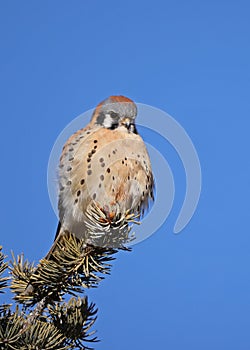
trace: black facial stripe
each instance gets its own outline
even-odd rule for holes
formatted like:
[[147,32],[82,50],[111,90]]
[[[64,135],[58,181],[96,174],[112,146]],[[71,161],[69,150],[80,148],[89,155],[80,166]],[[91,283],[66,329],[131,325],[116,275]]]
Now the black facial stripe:
[[138,134],[136,127],[134,123],[130,123],[128,127],[129,132],[136,134]]
[[[120,123],[119,122],[119,115],[116,113],[112,111],[107,113],[103,112],[100,112],[96,120],[96,123],[94,124],[105,126],[105,119],[108,118],[112,120],[111,122],[112,124],[111,128],[115,128],[116,128],[116,124]],[[114,123],[114,127],[113,126]]]
[[101,111],[96,120],[96,124],[100,125],[104,125],[103,124],[105,118],[105,114],[102,112]]
[[117,128],[118,128],[119,124],[118,123],[114,123],[111,125],[112,126],[107,129],[113,130]]

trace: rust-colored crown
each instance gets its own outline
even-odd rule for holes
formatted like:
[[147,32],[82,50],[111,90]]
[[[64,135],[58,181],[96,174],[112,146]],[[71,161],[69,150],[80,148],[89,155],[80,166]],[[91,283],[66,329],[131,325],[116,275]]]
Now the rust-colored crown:
[[134,102],[129,98],[121,95],[115,96],[117,95],[112,95],[110,96],[98,104],[92,116],[91,123],[94,123],[99,114],[101,109],[106,105],[110,105],[118,103],[124,104],[128,104],[127,103],[131,106],[132,110],[135,110],[136,112],[136,106]]

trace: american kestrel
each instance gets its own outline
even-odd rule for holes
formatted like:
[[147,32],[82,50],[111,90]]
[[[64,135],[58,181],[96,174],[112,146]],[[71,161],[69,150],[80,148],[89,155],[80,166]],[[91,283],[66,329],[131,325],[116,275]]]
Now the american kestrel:
[[[90,122],[86,127],[78,131],[69,138],[63,148],[60,160],[59,171],[59,200],[58,204],[59,214],[59,222],[55,243],[65,232],[73,233],[78,238],[85,238],[87,244],[99,245],[105,244],[103,238],[110,235],[114,237],[128,228],[130,220],[137,217],[141,217],[148,206],[148,202],[153,198],[153,177],[150,159],[146,147],[135,126],[135,120],[137,113],[137,107],[131,99],[123,96],[110,96],[98,105],[94,111]],[[55,246],[54,244],[46,257],[49,258]],[[110,245],[110,240],[106,240]]]

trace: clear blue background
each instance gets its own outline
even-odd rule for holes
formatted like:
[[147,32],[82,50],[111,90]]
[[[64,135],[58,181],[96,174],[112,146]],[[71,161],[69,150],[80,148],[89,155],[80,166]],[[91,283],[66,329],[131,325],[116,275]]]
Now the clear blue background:
[[172,229],[179,211],[185,188],[183,171],[175,153],[169,150],[169,162],[176,179],[177,195],[173,210],[168,220],[159,232],[133,249],[132,253],[120,253],[108,278],[90,296],[99,308],[99,317],[95,326],[102,341],[96,345],[96,349],[172,349],[210,349],[249,349],[250,345],[249,197],[250,168],[249,164],[250,62],[249,1],[131,1],[50,0],[36,1],[10,1],[1,1],[0,10],[0,73],[1,95],[0,113],[1,117],[1,242],[7,255],[12,248],[17,253],[24,252],[28,259],[37,261],[49,250],[57,223],[47,194],[46,175],[48,158],[55,139],[63,128],[75,117],[111,94],[124,94],[139,102],[156,106],[168,112],[184,127],[194,142],[201,161],[203,176],[203,190],[198,208],[188,227],[179,235],[173,235]]

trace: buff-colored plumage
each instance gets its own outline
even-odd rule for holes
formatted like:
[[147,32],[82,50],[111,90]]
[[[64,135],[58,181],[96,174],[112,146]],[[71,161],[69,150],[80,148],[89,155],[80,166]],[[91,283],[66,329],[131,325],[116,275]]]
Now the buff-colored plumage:
[[[57,240],[66,231],[73,233],[79,238],[84,238],[88,226],[106,222],[113,224],[117,222],[119,227],[120,219],[132,214],[140,216],[148,204],[149,199],[153,197],[153,178],[150,160],[143,140],[135,131],[134,121],[136,114],[136,105],[129,99],[122,96],[112,96],[97,106],[97,107],[88,126],[72,135],[64,146],[60,160],[59,173],[60,190],[58,207],[59,207],[60,228],[57,234]],[[112,127],[107,127],[113,117],[115,115],[116,121]],[[97,213],[92,221],[91,213],[93,212]],[[53,252],[53,246],[47,257]],[[91,240],[86,243],[93,244]]]

